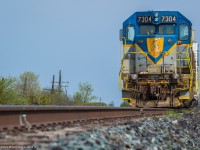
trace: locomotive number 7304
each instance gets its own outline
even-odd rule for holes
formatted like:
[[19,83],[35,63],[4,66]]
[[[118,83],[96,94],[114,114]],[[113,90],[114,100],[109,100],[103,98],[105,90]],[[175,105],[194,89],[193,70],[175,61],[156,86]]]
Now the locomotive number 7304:
[[142,23],[148,23],[152,22],[152,17],[150,16],[138,16],[137,18],[137,22]]
[[161,22],[169,23],[173,23],[176,22],[176,16],[161,16]]

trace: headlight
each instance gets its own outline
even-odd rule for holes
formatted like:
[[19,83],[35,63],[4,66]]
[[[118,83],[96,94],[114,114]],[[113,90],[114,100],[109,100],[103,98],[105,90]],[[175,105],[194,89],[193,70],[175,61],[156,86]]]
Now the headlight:
[[159,20],[158,16],[160,15],[156,12],[154,15],[155,19],[154,17],[154,20],[157,24]]
[[136,80],[138,78],[137,74],[131,74],[131,78],[134,80]]
[[172,39],[168,39],[168,43],[171,44],[173,44],[173,40]]
[[145,43],[144,42],[143,40],[139,40],[138,42],[140,45]]
[[157,12],[153,15],[156,17],[160,16],[159,15]]
[[173,74],[173,78],[176,79],[180,78],[179,77],[179,74]]

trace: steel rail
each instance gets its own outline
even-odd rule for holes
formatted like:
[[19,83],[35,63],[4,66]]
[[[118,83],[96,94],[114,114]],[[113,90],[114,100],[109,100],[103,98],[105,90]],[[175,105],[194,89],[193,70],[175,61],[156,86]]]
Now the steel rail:
[[43,106],[31,105],[27,106],[23,105],[0,105],[0,128],[11,128],[17,126],[26,126],[30,128],[31,128],[32,125],[37,124],[43,124],[65,122],[73,121],[77,121],[93,119],[98,119],[113,118],[118,117],[116,118],[122,117],[139,116],[144,113],[146,114],[150,114],[154,115],[158,114],[163,114],[168,109],[159,108],[153,109],[155,108],[142,108],[144,109],[136,108],[129,108],[107,107],[99,107],[77,106]]

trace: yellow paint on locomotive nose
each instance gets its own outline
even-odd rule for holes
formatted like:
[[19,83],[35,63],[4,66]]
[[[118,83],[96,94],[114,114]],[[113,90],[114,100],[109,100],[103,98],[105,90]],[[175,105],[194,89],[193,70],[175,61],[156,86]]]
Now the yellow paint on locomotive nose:
[[147,38],[147,44],[148,52],[155,58],[156,58],[162,53],[164,44],[164,38]]

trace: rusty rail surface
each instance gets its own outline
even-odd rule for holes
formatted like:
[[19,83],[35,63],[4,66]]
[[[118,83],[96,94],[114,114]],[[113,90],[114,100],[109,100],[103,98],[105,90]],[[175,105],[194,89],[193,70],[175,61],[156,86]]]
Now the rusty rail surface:
[[[44,124],[49,123],[75,121],[80,120],[97,119],[101,119],[118,117],[139,116],[141,115],[141,109],[137,108],[129,108],[107,107],[99,107],[77,106],[33,106],[17,105],[13,106],[9,105],[1,105],[0,108],[0,128],[8,128],[16,126],[26,126],[30,127],[35,124]],[[160,115],[165,113],[167,109],[159,108],[154,109],[152,108],[142,108],[142,113],[156,115],[156,114]]]

